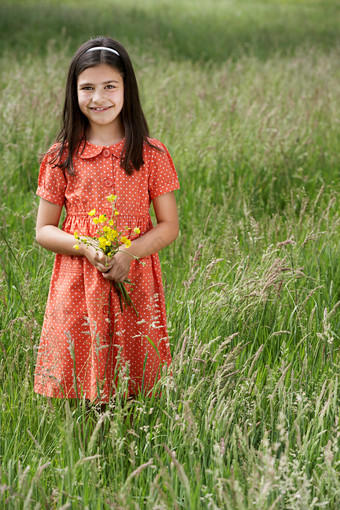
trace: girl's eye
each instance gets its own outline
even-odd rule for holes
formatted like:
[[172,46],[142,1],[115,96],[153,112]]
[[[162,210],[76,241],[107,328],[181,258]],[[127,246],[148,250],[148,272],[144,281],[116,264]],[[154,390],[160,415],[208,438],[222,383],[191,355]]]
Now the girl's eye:
[[93,90],[93,88],[89,86],[84,86],[83,88],[82,86],[80,90]]
[[106,88],[109,89],[113,89],[116,87],[114,85],[110,84],[111,85],[107,85]]

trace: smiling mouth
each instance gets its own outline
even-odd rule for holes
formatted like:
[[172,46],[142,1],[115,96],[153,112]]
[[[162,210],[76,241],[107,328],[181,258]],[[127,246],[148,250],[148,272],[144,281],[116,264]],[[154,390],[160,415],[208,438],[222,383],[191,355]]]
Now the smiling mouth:
[[100,112],[106,111],[112,107],[110,106],[106,107],[90,107],[91,111]]

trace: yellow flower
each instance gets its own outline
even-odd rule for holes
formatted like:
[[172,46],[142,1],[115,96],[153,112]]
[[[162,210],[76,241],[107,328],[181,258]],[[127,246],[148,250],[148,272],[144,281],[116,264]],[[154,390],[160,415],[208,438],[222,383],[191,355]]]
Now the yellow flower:
[[140,233],[140,229],[137,227],[133,229],[134,233],[139,234]]
[[112,219],[109,221],[109,225],[111,226],[115,223],[114,222]]
[[99,247],[102,249],[104,249],[106,245],[106,241],[107,241],[105,237],[100,237],[98,241],[99,241]]
[[75,230],[74,235],[75,239],[79,239],[78,232],[76,231]]
[[79,246],[77,244],[72,247],[77,250],[79,249]]
[[105,232],[105,233],[110,231],[110,228],[108,226],[104,226],[103,228],[103,232]]
[[100,223],[104,223],[105,222],[107,218],[105,214],[103,214],[99,216],[99,221]]
[[113,202],[115,201],[117,197],[114,195],[112,194],[108,196],[107,199],[109,202]]
[[93,209],[87,214],[90,216],[94,216],[96,212],[96,211],[97,210]]
[[109,230],[106,234],[107,239],[109,240],[113,240],[117,238],[118,237],[118,233],[117,231],[113,229],[109,229]]
[[110,240],[107,240],[106,242],[106,246],[111,246],[112,244]]
[[95,217],[97,218],[93,218],[93,222],[94,224],[98,224],[99,222],[99,218]]
[[116,210],[115,209],[114,213],[117,217],[119,214],[120,213]]
[[125,246],[127,249],[131,244],[131,243],[130,239],[126,238],[128,237],[123,236],[120,240]]

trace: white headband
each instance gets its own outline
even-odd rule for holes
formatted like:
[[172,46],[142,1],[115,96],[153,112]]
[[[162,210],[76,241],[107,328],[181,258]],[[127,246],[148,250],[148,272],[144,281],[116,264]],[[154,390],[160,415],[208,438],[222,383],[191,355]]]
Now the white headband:
[[99,47],[95,47],[89,48],[86,52],[86,53],[91,51],[100,50],[106,50],[111,52],[119,56],[120,58],[120,53],[119,55],[118,51],[117,51],[113,49],[108,47],[98,46]]

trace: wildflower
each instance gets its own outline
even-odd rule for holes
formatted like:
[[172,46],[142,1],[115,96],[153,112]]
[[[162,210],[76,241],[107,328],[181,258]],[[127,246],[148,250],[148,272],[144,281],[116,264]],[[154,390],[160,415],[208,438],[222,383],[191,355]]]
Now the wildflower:
[[[120,251],[121,245],[125,245],[126,248],[129,248],[131,244],[131,240],[125,235],[122,233],[132,231],[132,228],[126,227],[122,230],[118,231],[114,217],[119,215],[119,211],[115,209],[114,204],[117,198],[114,194],[107,197],[108,202],[112,202],[112,213],[110,218],[105,214],[101,214],[95,217],[96,209],[92,209],[88,214],[92,219],[93,223],[98,226],[97,231],[94,237],[86,236],[81,236],[82,243],[88,246],[93,246],[97,251],[98,249],[110,258]],[[113,284],[117,291],[121,310],[123,313],[123,305],[132,306],[138,317],[138,313],[126,289],[125,284],[132,284],[132,282],[126,278],[123,282]],[[80,239],[76,230],[73,235],[77,241]],[[140,233],[140,229],[135,227],[134,232],[136,233]],[[78,243],[73,248],[79,249]],[[139,258],[132,255],[133,258],[137,259]]]
[[133,229],[134,233],[139,234],[140,233],[140,229],[137,227]]
[[79,246],[77,244],[72,247],[77,250],[79,249]]
[[124,244],[127,249],[131,244],[131,240],[124,236],[120,238],[120,240],[122,244]]
[[100,237],[98,240],[100,249],[104,250],[106,245],[107,240],[106,239],[105,237]]
[[114,195],[112,194],[108,196],[107,199],[109,202],[113,202],[115,201],[117,197]]
[[109,230],[106,234],[107,239],[112,240],[116,239],[118,236],[118,232],[114,229],[109,229]]

